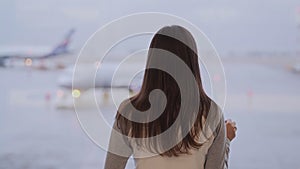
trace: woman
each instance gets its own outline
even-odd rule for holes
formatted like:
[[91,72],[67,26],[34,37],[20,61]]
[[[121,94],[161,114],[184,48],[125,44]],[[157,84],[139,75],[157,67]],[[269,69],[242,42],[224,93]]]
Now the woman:
[[[116,133],[121,133],[123,137],[119,137],[113,131],[111,135],[109,150],[107,154],[105,166],[106,169],[117,169],[125,168],[128,158],[132,155],[134,158],[136,168],[141,169],[156,168],[154,169],[167,168],[178,169],[182,168],[193,169],[220,169],[227,168],[230,141],[235,137],[236,128],[235,123],[230,120],[226,121],[227,131],[227,139],[225,132],[225,125],[223,116],[220,109],[215,102],[210,99],[206,94],[203,88],[200,74],[196,44],[190,32],[184,28],[179,26],[166,26],[159,30],[152,39],[148,53],[147,63],[142,86],[140,92],[134,96],[124,101],[120,106],[118,110],[113,128]],[[164,94],[157,92],[156,88]]]

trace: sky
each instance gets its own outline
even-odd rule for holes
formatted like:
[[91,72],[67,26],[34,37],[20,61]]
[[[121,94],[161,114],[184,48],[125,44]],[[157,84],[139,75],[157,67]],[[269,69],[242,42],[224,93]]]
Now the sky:
[[205,33],[215,46],[220,53],[233,52],[265,51],[276,52],[291,52],[300,51],[300,2],[297,0],[253,0],[249,1],[243,0],[189,0],[185,1],[179,0],[166,1],[156,0],[132,0],[128,1],[114,0],[101,1],[96,0],[0,0],[0,48],[4,46],[47,46],[52,45],[59,41],[67,30],[75,27],[77,31],[73,43],[73,48],[81,48],[85,41],[100,27],[114,19],[134,13],[139,12],[160,12],[169,13],[186,19],[196,25]]

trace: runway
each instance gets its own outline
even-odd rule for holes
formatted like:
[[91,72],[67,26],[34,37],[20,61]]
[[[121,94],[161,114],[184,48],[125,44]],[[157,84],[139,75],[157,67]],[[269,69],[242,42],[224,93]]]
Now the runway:
[[[56,100],[58,88],[56,82],[61,70],[41,71],[26,69],[0,68],[1,82],[0,109],[0,169],[26,169],[63,169],[67,168],[82,169],[90,169],[103,168],[105,153],[90,140],[81,128],[73,109],[56,109]],[[240,63],[224,62],[227,85],[227,96],[224,113],[226,118],[231,118],[237,121],[238,130],[237,137],[231,144],[230,169],[263,169],[300,168],[299,156],[300,138],[300,128],[299,124],[300,114],[300,74],[294,74],[283,68],[274,67],[253,63]],[[115,114],[115,108],[111,101],[107,101],[102,108],[105,117],[110,124]],[[131,159],[126,168],[133,168],[134,163]]]

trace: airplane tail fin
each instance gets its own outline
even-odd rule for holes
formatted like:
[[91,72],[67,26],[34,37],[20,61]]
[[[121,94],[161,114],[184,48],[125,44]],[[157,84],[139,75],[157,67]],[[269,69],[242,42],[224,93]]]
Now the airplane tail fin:
[[75,29],[74,28],[70,30],[69,30],[66,35],[64,39],[56,46],[53,49],[46,57],[54,56],[57,55],[65,53],[68,53],[68,47],[71,41],[71,39],[74,33],[75,33]]

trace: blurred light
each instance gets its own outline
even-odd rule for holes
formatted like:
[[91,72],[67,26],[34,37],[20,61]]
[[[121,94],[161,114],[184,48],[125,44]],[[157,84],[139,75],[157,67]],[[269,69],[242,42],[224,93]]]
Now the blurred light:
[[248,89],[247,94],[248,97],[252,97],[253,96],[253,92],[252,89]]
[[221,76],[217,74],[215,74],[213,78],[213,81],[218,82],[221,80]]
[[51,99],[51,93],[47,92],[45,95],[45,99],[46,101],[50,101]]
[[32,66],[32,59],[30,58],[26,58],[24,62],[25,64],[25,66]]
[[95,64],[96,68],[99,68],[101,63],[100,61],[96,61]]
[[80,90],[76,89],[75,88],[72,92],[72,96],[75,98],[79,98],[81,93],[80,94]]
[[56,93],[58,98],[59,98],[63,97],[64,93],[62,90],[58,90],[57,93]]

